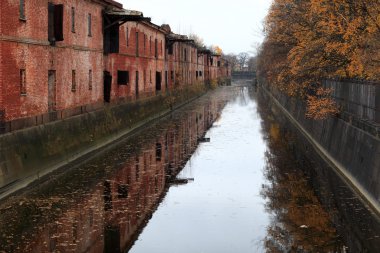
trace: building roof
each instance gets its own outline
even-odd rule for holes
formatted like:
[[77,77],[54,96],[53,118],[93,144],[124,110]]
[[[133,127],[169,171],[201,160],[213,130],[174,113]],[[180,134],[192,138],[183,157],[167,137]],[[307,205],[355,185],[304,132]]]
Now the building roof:
[[105,4],[113,6],[117,8],[123,8],[123,5],[121,3],[111,0],[97,0],[104,3],[105,3]]

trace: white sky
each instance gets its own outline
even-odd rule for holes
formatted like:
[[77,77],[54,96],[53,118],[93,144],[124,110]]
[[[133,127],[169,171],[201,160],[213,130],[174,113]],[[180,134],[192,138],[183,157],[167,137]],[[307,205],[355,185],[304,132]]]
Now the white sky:
[[124,9],[130,9],[142,11],[146,17],[151,17],[153,23],[160,25],[167,22],[175,33],[185,34],[194,33],[203,38],[206,45],[217,45],[221,47],[224,53],[230,53],[251,52],[255,51],[255,45],[259,44],[263,39],[262,30],[262,22],[267,13],[271,0],[233,0],[235,1],[217,0],[115,0],[124,4]]

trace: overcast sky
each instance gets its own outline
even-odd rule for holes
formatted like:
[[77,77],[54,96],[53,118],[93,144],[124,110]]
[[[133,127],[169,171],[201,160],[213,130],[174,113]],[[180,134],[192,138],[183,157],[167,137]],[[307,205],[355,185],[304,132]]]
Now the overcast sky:
[[142,11],[146,17],[151,17],[153,23],[160,25],[164,23],[168,23],[174,32],[184,34],[194,33],[203,38],[206,45],[217,45],[221,47],[224,53],[236,53],[249,51],[251,52],[255,50],[255,46],[263,40],[262,32],[262,22],[267,13],[271,0],[235,0],[231,1],[211,0],[116,0],[123,3],[125,9],[130,9]]

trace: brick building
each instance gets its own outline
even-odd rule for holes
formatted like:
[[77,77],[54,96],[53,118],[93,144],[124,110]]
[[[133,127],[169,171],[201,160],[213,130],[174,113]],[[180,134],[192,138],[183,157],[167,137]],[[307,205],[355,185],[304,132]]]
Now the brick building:
[[180,86],[189,85],[228,76],[230,72],[220,70],[226,66],[220,64],[220,56],[212,55],[209,51],[197,48],[194,43],[185,36],[172,33],[168,25],[159,26],[154,24],[139,11],[124,10],[122,4],[109,0],[90,0],[86,1],[68,0],[0,0],[0,132],[5,132],[45,123],[98,109],[109,103],[117,103],[134,100],[141,97],[152,96]]

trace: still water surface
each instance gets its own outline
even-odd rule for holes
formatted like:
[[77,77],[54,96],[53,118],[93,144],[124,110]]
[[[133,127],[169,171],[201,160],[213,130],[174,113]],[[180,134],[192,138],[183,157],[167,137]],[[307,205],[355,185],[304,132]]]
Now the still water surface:
[[235,87],[221,87],[100,154],[95,158],[64,173],[53,173],[48,180],[0,203],[0,252],[163,252],[167,253],[196,252],[380,252],[380,232],[379,221],[341,181],[307,146],[271,103],[252,87],[235,83]]

